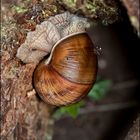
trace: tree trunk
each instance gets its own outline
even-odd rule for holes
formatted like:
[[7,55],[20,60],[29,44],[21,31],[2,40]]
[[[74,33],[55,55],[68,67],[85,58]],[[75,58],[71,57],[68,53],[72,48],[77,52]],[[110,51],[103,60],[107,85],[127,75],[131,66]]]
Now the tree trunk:
[[[1,114],[1,140],[13,140],[11,139],[18,140],[40,140],[38,139],[44,140],[48,139],[52,134],[51,128],[53,124],[53,120],[49,117],[52,109],[53,108],[43,103],[35,93],[32,83],[32,78],[35,67],[35,64],[24,64],[16,58],[16,53],[17,49],[24,40],[26,36],[25,37],[25,32],[27,28],[26,26],[30,27],[28,23],[23,23],[21,16],[18,17],[19,21],[21,21],[21,25],[17,24],[18,20],[14,20],[13,17],[14,14],[13,9],[10,8],[10,2],[13,2],[15,5],[14,1],[4,1],[2,7],[2,36],[1,59]],[[34,26],[32,24],[31,28]]]
[[128,15],[131,22],[131,23],[135,29],[136,29],[139,36],[140,38],[140,18],[139,14],[140,10],[139,7],[140,9],[140,4],[139,0],[124,0],[122,1],[127,10]]
[[[100,11],[100,7],[96,9],[93,10],[91,6],[95,7],[91,3],[87,6],[89,6],[89,10],[81,6],[84,4],[80,1],[75,4],[78,5],[78,9],[74,7],[68,6],[67,3],[63,3],[63,1],[60,1],[59,5],[53,4],[53,0],[49,0],[43,3],[37,1],[39,0],[34,0],[28,1],[24,3],[20,0],[16,1],[16,0],[11,1],[9,0],[3,0],[2,11],[2,30],[1,37],[2,41],[1,48],[1,93],[0,97],[1,101],[0,108],[1,106],[1,140],[13,140],[11,139],[18,140],[45,140],[51,138],[52,132],[53,120],[50,115],[54,107],[47,105],[43,102],[40,99],[37,95],[33,87],[32,80],[33,73],[36,66],[33,64],[24,64],[16,58],[16,52],[19,46],[25,41],[26,35],[29,30],[34,30],[36,24],[38,24],[52,15],[59,13],[65,9],[69,9],[71,12],[75,12],[82,11],[82,14],[95,20],[99,19],[103,22],[111,23],[115,22],[118,18],[117,9],[118,9],[114,2],[106,4],[108,6],[103,8],[108,11]],[[12,7],[11,9],[11,4],[18,5],[25,8],[18,9],[20,7]],[[114,11],[110,13],[110,6],[114,7]],[[34,20],[30,20],[34,14]],[[95,14],[90,12],[96,10]],[[44,16],[41,14],[43,9]],[[18,14],[15,14],[16,9]],[[27,11],[22,14],[24,10]],[[47,5],[51,3],[53,5]],[[101,6],[105,6],[103,3]],[[33,8],[26,8],[31,7]]]

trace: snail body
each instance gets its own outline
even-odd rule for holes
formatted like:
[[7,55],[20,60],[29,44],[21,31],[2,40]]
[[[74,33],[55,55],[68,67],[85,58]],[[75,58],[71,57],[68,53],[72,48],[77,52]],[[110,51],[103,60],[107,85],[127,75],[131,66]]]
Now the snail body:
[[[85,33],[85,28],[89,26],[86,20],[70,14],[68,12],[50,18],[45,22],[38,26],[34,32],[28,34],[25,43],[21,45],[17,53],[17,57],[21,59],[24,63],[37,63],[46,55],[50,52],[50,56],[39,63],[36,68],[34,72],[33,79],[34,86],[37,92],[44,101],[50,104],[58,106],[64,105],[68,105],[76,102],[83,98],[89,91],[92,87],[96,79],[97,69],[97,57],[94,51],[94,46],[90,38],[86,32]],[[24,51],[27,54],[23,54]]]

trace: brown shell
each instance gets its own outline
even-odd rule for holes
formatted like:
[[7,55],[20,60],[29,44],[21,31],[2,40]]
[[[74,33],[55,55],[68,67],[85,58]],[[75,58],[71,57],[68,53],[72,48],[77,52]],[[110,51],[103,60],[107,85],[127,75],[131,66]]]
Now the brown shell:
[[53,52],[53,55],[49,64],[47,66],[44,61],[38,65],[34,73],[34,80],[33,78],[35,88],[39,94],[42,99],[46,102],[53,105],[59,106],[64,105],[68,105],[72,103],[74,103],[78,101],[88,93],[96,79],[97,69],[97,57],[95,53],[94,52],[94,48],[93,44],[91,40],[86,33],[80,33],[82,34],[74,35],[65,39],[59,43],[56,47]]

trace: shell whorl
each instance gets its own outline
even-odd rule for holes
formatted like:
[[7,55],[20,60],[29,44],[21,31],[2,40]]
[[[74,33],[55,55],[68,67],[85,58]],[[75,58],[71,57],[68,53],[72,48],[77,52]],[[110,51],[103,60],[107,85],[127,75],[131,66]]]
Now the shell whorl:
[[25,41],[20,47],[17,52],[17,55],[15,55],[25,63],[36,63],[36,64],[41,61],[43,57],[50,53],[54,45],[61,39],[72,34],[74,34],[80,32],[84,32],[87,27],[89,27],[89,24],[85,18],[78,17],[74,15],[69,13],[70,12],[65,12],[65,13],[57,15],[53,17],[51,17],[46,21],[43,22],[39,25],[37,25],[35,31],[30,32],[28,33]]
[[46,102],[53,105],[57,106],[68,105],[74,103],[78,101],[85,96],[86,96],[96,79],[97,69],[97,58],[95,53],[94,52],[93,44],[92,42],[86,33],[82,33],[80,34],[76,34],[65,39],[59,43],[57,45],[55,49],[51,60],[50,63],[46,64],[45,60],[37,66],[37,67],[34,73],[34,85],[41,98]]
[[[89,27],[89,24],[85,18],[78,17],[68,12],[64,12],[66,13],[61,14],[51,17],[46,21],[43,22],[39,25],[37,25],[35,31],[29,32],[27,35],[25,42],[21,45],[17,51],[17,55],[15,55],[25,63],[33,63],[38,64],[34,72],[33,79],[33,83],[35,88],[37,92],[44,101],[50,104],[58,106],[67,105],[74,103],[78,101],[86,95],[92,87],[96,79],[97,69],[97,58],[94,52],[94,46],[91,40],[87,34],[85,30]],[[41,61],[47,54],[50,54],[49,58]]]

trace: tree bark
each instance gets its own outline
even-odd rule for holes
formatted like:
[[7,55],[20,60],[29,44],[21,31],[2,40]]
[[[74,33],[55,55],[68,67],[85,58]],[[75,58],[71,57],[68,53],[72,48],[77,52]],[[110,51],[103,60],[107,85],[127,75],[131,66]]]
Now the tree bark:
[[[51,138],[52,132],[53,120],[50,115],[52,111],[53,107],[50,106],[41,101],[39,97],[37,96],[32,83],[32,78],[34,70],[36,66],[33,64],[24,64],[16,58],[16,52],[19,46],[25,41],[26,35],[29,30],[34,30],[35,26],[44,20],[45,20],[50,16],[61,12],[65,9],[69,9],[72,12],[79,12],[74,10],[65,3],[61,1],[60,5],[53,4],[53,0],[50,0],[45,3],[39,2],[37,0],[33,0],[23,3],[22,0],[15,0],[11,1],[7,0],[3,1],[2,10],[2,18],[1,49],[1,93],[0,97],[1,101],[0,108],[1,106],[1,140],[10,140],[14,139],[21,140],[39,140],[39,139],[43,140]],[[84,7],[82,7],[83,1],[79,1],[76,5],[80,6],[82,13],[87,17],[89,17],[95,20],[99,19],[105,22],[110,23],[115,22],[118,18],[118,14],[114,11],[118,9],[115,3],[110,3],[102,4],[107,11],[100,11],[96,6],[96,13],[90,13],[93,10],[91,6],[95,7],[91,3],[88,5],[89,11]],[[26,9],[17,9],[22,11],[25,10],[25,14],[20,13],[16,14],[12,7],[11,9],[11,4],[18,5]],[[112,6],[114,9],[110,14],[110,12]],[[31,17],[35,16],[34,20],[31,20]],[[43,9],[43,16],[41,13]]]
[[[25,15],[20,16],[22,14],[16,15],[17,19],[13,19],[15,13],[13,11],[10,7],[10,2],[5,1],[2,6],[2,28],[1,37],[2,41],[1,48],[1,93],[0,97],[1,101],[0,108],[1,106],[1,130],[0,132],[1,136],[1,140],[13,140],[11,139],[18,140],[40,140],[38,139],[45,140],[52,136],[52,129],[53,121],[50,114],[53,108],[41,101],[39,97],[37,96],[35,91],[33,87],[32,80],[33,73],[36,66],[33,64],[24,64],[16,58],[16,53],[17,49],[20,45],[25,40],[26,36],[26,31],[28,27],[31,31],[35,24],[31,25],[23,20]],[[20,1],[18,1],[21,5]],[[36,4],[35,2],[34,0],[34,4]],[[33,0],[32,3],[33,5]],[[13,3],[16,4],[18,3]]]
[[139,36],[140,38],[140,1],[138,0],[124,0],[122,1],[127,10],[128,15],[131,22],[132,26],[136,29]]

